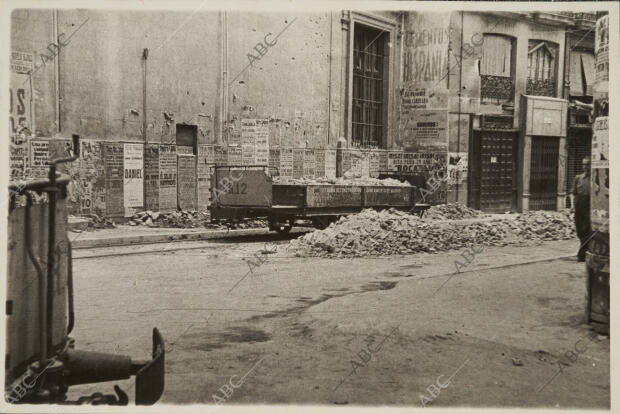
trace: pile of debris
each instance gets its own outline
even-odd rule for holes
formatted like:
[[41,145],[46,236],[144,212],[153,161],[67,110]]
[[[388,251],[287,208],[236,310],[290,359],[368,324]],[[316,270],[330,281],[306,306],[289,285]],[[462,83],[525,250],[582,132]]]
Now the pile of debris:
[[183,210],[166,213],[147,211],[139,212],[133,215],[127,224],[132,226],[141,225],[152,227],[183,228],[197,228],[202,227],[212,229],[241,228],[241,229],[250,228],[258,228],[267,227],[267,223],[263,220],[246,220],[238,223],[230,224],[224,224],[212,223],[209,211]]
[[93,231],[101,229],[112,228],[116,228],[116,224],[110,219],[103,217],[101,217],[95,214],[90,214],[85,216],[89,219],[87,224],[86,231]]
[[561,212],[536,212],[484,221],[436,221],[420,219],[416,216],[392,209],[378,212],[369,209],[357,214],[344,217],[323,230],[310,233],[290,242],[289,250],[298,256],[354,257],[373,256],[427,252],[431,253],[476,246],[492,246],[519,245],[544,241],[574,238],[573,224],[569,214]]
[[431,220],[454,220],[479,217],[483,214],[478,210],[473,209],[459,203],[451,203],[447,204],[436,205],[429,208],[424,214],[424,218]]
[[276,176],[272,178],[274,183],[294,185],[334,185],[361,186],[410,186],[410,184],[406,182],[402,182],[391,178],[381,179],[369,177],[370,178],[346,178],[342,177],[336,178],[325,178],[327,177],[310,178],[306,177],[298,178],[282,177]]

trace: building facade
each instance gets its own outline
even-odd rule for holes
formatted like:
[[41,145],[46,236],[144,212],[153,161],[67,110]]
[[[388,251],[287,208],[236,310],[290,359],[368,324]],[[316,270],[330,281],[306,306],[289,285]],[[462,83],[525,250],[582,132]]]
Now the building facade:
[[44,174],[46,160],[64,152],[71,134],[79,134],[84,142],[82,158],[67,169],[74,179],[71,195],[73,212],[120,216],[139,210],[203,209],[209,204],[209,170],[217,164],[266,165],[287,177],[336,175],[336,147],[340,136],[347,142],[340,161],[343,173],[366,176],[395,172],[441,177],[441,185],[427,197],[429,202],[458,202],[489,211],[564,208],[569,183],[589,146],[587,105],[591,103],[594,16],[584,14],[448,12],[442,13],[340,11],[297,15],[226,12],[177,13],[168,11],[16,10],[11,19],[11,171],[14,176],[36,176]]

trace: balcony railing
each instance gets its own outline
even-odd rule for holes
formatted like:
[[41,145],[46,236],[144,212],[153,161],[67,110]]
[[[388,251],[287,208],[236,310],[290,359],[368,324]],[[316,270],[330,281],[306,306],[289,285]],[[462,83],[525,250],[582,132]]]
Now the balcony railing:
[[526,89],[526,93],[527,95],[556,97],[555,80],[551,79],[542,80],[538,80],[527,78]]
[[489,103],[500,104],[514,101],[513,100],[514,94],[514,80],[510,77],[490,75],[481,75],[481,103]]

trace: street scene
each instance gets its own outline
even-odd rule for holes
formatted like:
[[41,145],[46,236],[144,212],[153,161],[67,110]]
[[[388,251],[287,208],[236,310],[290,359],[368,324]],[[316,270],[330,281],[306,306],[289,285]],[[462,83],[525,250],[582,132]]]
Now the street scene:
[[135,3],[130,9],[3,7],[10,17],[8,178],[7,213],[6,334],[3,412],[61,411],[68,406],[135,406],[158,412],[185,406],[202,413],[251,406],[314,406],[318,409],[354,409],[358,407],[612,410],[610,326],[609,54],[618,52],[618,39],[610,40],[610,22],[618,13],[618,4],[564,4],[564,11],[502,9],[492,4],[479,11],[387,1],[384,8],[341,9],[337,7],[257,9],[217,8],[197,0],[167,11]]

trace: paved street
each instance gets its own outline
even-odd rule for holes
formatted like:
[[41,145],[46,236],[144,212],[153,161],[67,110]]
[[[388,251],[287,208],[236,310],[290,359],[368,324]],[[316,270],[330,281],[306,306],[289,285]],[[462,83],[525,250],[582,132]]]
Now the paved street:
[[[126,354],[139,358],[149,358],[152,326],[159,327],[167,342],[165,403],[212,403],[215,399],[228,404],[251,403],[385,404],[426,406],[524,406],[609,408],[609,338],[596,336],[584,323],[584,266],[573,258],[577,241],[549,242],[541,246],[486,248],[455,275],[459,252],[356,259],[293,258],[286,250],[286,241],[275,235],[230,241],[194,242],[75,251],[74,265],[77,321],[74,333],[78,348]],[[112,392],[112,383],[75,387],[69,397],[99,391]],[[234,393],[219,391],[230,379],[235,384]],[[133,379],[119,384],[133,393]],[[276,247],[276,254],[260,254],[262,250]],[[170,246],[180,250],[158,252]]]

